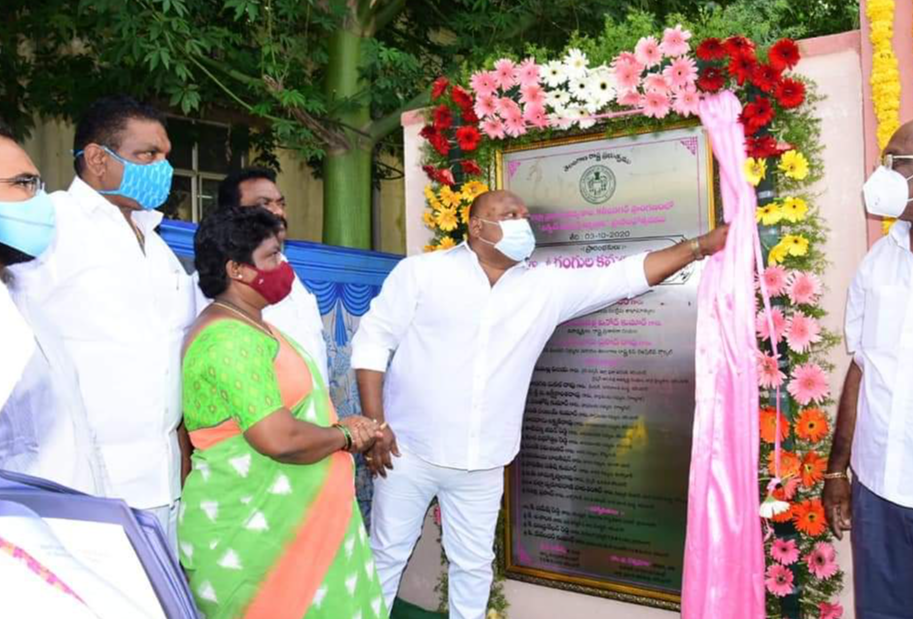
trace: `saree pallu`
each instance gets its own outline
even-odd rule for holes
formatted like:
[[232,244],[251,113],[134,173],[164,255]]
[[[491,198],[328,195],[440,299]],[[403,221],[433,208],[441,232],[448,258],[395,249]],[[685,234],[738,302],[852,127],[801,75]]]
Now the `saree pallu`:
[[280,336],[278,341],[243,323],[224,319],[206,326],[189,346],[183,364],[185,421],[195,447],[192,471],[185,483],[179,523],[179,552],[198,606],[207,619],[384,619],[388,617],[362,520],[355,499],[353,457],[340,451],[317,463],[308,465],[285,464],[256,452],[241,433],[284,404],[296,418],[327,428],[337,419],[319,373],[305,353]]

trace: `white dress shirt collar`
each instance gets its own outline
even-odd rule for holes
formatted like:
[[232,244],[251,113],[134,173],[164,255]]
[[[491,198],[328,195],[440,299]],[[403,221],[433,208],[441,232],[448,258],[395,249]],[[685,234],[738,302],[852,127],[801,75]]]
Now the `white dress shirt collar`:
[[[81,205],[91,212],[99,212],[113,219],[119,219],[123,217],[121,210],[103,195],[89,185],[77,175],[73,180],[68,191]],[[154,210],[135,210],[130,217],[143,233],[147,234],[160,224],[164,216],[161,212]]]

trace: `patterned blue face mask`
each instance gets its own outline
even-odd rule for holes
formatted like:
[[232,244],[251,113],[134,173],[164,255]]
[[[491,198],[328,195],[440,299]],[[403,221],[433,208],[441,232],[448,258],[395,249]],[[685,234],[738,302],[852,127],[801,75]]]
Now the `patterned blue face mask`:
[[149,164],[138,164],[124,159],[106,147],[102,146],[105,151],[123,164],[124,168],[122,179],[119,188],[115,190],[99,191],[99,193],[109,195],[119,195],[134,200],[144,209],[150,210],[158,208],[167,200],[171,188],[173,173],[173,168],[167,160],[163,160]]
[[0,243],[4,244],[32,257],[38,257],[47,249],[53,239],[55,228],[55,214],[53,205],[48,195],[42,189],[33,197],[25,201],[13,202],[6,202],[0,201]]

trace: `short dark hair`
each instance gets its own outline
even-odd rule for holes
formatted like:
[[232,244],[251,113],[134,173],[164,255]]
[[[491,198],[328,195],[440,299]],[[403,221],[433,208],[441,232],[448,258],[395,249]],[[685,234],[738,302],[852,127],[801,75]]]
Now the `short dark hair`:
[[77,155],[88,145],[93,143],[106,146],[114,151],[120,147],[123,132],[129,120],[141,120],[159,122],[164,128],[167,119],[161,112],[152,106],[125,95],[116,95],[101,98],[92,103],[79,119],[76,128],[73,145],[74,167],[77,175],[81,174],[84,164],[83,158]]
[[17,141],[11,127],[0,117],[0,137],[8,139],[13,141]]
[[220,209],[208,214],[201,222],[194,237],[195,267],[197,271],[201,290],[209,298],[214,298],[228,289],[228,280],[224,267],[229,260],[240,263],[253,264],[253,252],[267,239],[278,234],[281,228],[280,220],[264,208],[243,208],[238,207]]
[[241,207],[241,196],[240,185],[244,182],[251,180],[265,179],[275,183],[277,176],[275,172],[267,168],[249,167],[232,172],[220,182],[218,189],[218,200],[217,204],[219,209]]

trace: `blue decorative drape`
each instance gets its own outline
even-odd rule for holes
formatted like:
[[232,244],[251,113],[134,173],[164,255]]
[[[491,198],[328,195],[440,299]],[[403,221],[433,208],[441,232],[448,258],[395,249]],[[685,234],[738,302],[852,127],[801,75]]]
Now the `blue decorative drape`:
[[378,285],[307,280],[302,283],[316,296],[321,314],[326,315],[335,310],[336,315],[334,335],[337,346],[345,346],[348,340],[343,313],[343,307],[349,314],[360,317],[366,313],[370,305],[371,300],[379,293],[380,289]]

